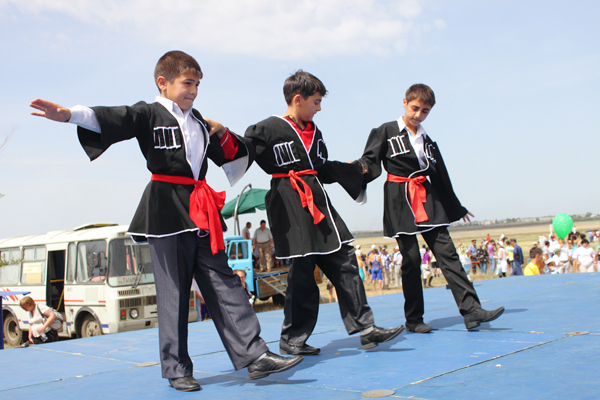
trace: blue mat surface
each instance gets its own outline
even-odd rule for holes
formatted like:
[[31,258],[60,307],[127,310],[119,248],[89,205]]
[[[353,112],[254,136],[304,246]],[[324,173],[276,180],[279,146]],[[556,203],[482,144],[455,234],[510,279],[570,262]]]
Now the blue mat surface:
[[[146,398],[264,399],[360,399],[364,392],[383,389],[395,391],[389,398],[440,399],[480,398],[485,399],[600,399],[600,381],[597,377],[600,366],[600,273],[503,278],[474,283],[482,304],[487,310],[503,306],[507,309],[498,320],[483,324],[477,332],[467,332],[449,289],[439,288],[425,290],[426,313],[425,321],[436,329],[430,334],[402,333],[398,338],[368,351],[362,350],[358,335],[347,336],[336,304],[321,304],[318,324],[309,343],[322,349],[320,356],[305,357],[304,362],[291,370],[253,381],[248,378],[246,370],[234,371],[212,322],[190,323],[189,352],[193,359],[195,375],[204,390],[193,393],[176,392],[161,375],[159,366],[139,367],[139,363],[158,362],[158,330],[151,329],[0,351],[0,395],[2,399],[31,397],[98,399]],[[368,298],[378,325],[388,327],[404,324],[403,295],[399,293]],[[262,329],[262,336],[274,352],[278,352],[278,342],[283,315],[282,310],[258,314]]]

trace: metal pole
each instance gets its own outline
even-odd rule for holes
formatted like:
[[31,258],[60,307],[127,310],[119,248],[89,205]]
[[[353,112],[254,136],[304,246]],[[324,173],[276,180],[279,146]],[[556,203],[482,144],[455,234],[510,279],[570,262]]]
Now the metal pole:
[[[252,184],[247,184],[242,190],[240,194],[237,199],[234,211],[234,235],[238,235],[241,234],[240,226],[239,225],[238,208],[241,197],[245,190],[248,188],[252,189]],[[236,229],[237,227],[237,231],[236,233]]]

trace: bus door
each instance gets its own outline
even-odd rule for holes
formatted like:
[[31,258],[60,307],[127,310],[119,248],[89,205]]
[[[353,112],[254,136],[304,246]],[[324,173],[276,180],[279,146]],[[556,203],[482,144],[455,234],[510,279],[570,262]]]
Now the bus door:
[[66,262],[66,250],[62,249],[58,250],[52,250],[48,249],[47,262],[46,301],[48,306],[64,313],[64,282]]

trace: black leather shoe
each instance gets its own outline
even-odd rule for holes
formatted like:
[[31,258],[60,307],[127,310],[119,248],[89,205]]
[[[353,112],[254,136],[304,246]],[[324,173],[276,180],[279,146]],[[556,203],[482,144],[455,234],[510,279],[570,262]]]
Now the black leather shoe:
[[374,326],[374,329],[369,333],[365,335],[360,336],[362,347],[365,350],[372,348],[376,346],[380,343],[388,341],[396,337],[401,332],[404,330],[404,326],[400,325],[399,327],[387,329]]
[[480,308],[473,311],[469,313],[464,316],[464,322],[467,329],[470,330],[479,327],[481,322],[487,322],[492,321],[496,319],[501,316],[504,311],[504,307],[501,307],[495,310],[489,311]]
[[416,333],[427,333],[431,332],[433,328],[423,322],[416,323],[412,323],[406,322],[406,329],[411,332]]
[[301,346],[294,345],[290,344],[286,341],[280,340],[279,344],[280,354],[288,355],[316,355],[320,353],[320,348],[315,348],[305,343]]
[[192,376],[187,376],[185,377],[169,379],[169,382],[171,386],[180,391],[197,391],[201,390],[201,387],[196,379]]
[[250,379],[259,379],[267,376],[273,373],[281,372],[289,369],[300,363],[303,359],[302,355],[297,355],[289,357],[283,357],[269,351],[267,351],[266,356],[248,365],[248,371]]

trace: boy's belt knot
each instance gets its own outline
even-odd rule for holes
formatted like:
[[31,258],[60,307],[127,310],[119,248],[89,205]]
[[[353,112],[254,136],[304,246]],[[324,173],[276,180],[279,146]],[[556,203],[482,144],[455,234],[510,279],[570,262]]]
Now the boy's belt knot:
[[[307,207],[313,218],[313,223],[317,224],[324,219],[323,213],[315,206],[312,191],[310,188],[299,176],[304,175],[318,175],[317,171],[313,170],[307,170],[297,171],[291,170],[287,173],[276,173],[272,175],[272,178],[289,178],[293,189],[297,191],[300,197],[302,207]],[[297,183],[301,183],[302,189],[300,187]]]
[[388,174],[387,181],[392,182],[408,182],[408,190],[411,203],[411,207],[415,216],[415,222],[418,223],[423,222],[428,220],[428,216],[423,205],[426,201],[426,190],[422,183],[426,180],[426,176],[420,176],[413,178],[409,178]]
[[225,249],[224,245],[223,232],[219,212],[225,204],[226,192],[216,192],[206,183],[205,179],[197,181],[195,179],[187,177],[156,174],[152,174],[151,180],[176,184],[195,186],[190,196],[189,205],[189,216],[196,226],[201,230],[208,230],[210,234],[211,249],[213,254]]

